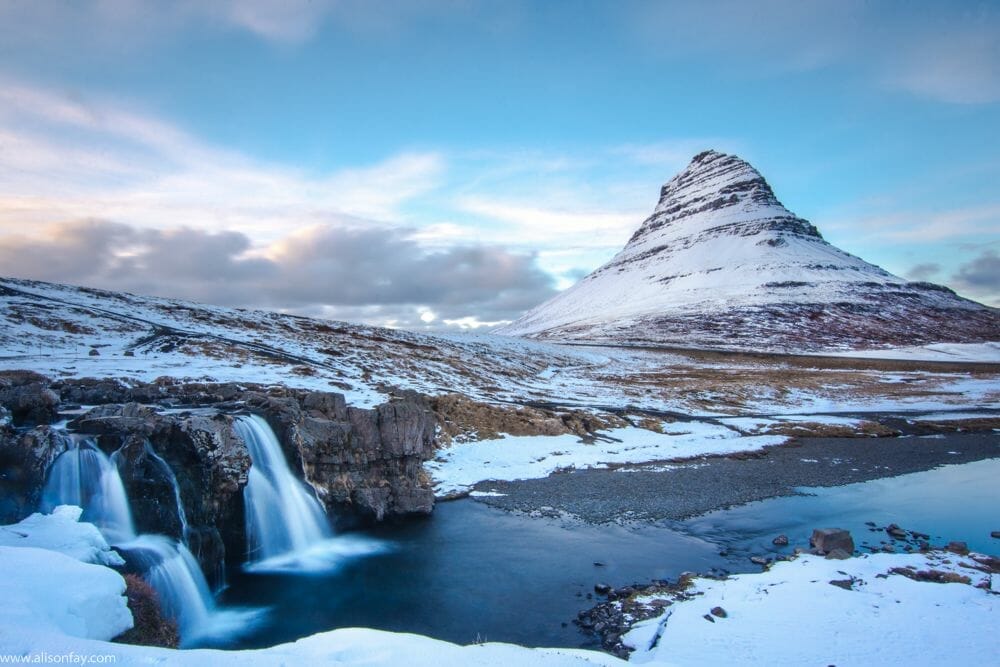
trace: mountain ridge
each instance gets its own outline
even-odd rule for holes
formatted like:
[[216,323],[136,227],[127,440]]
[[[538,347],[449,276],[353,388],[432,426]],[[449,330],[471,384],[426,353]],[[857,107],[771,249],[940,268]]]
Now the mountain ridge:
[[861,349],[946,342],[979,342],[1000,340],[1000,311],[958,296],[949,288],[929,283],[910,282],[827,243],[815,225],[785,209],[763,176],[745,160],[715,151],[703,151],[661,188],[659,203],[618,254],[576,284],[503,328],[496,333],[565,342],[641,345],[657,344],[751,351],[810,352]]

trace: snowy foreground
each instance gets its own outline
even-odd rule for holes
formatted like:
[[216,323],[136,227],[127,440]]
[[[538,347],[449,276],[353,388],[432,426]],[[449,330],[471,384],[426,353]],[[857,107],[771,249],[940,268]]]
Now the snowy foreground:
[[[967,567],[972,559],[941,553],[925,555],[876,555],[840,561],[804,556],[760,574],[734,576],[724,581],[694,579],[689,599],[672,604],[663,616],[638,624],[624,639],[636,649],[631,662],[664,665],[749,664],[934,664],[993,665],[1000,654],[1000,639],[995,635],[1000,577]],[[0,568],[7,576],[0,580],[0,659],[39,663],[145,665],[280,665],[284,664],[445,665],[616,665],[625,663],[603,653],[565,649],[532,649],[502,644],[461,646],[415,635],[351,628],[321,633],[292,643],[253,651],[173,650],[115,644],[107,641],[131,626],[122,577],[108,567],[80,560],[111,561],[108,545],[94,544],[95,530],[83,524],[68,528],[74,509],[62,508],[53,516],[36,515],[19,524],[1,527]],[[969,577],[971,584],[918,582],[888,571],[909,565],[918,570],[952,572]],[[714,607],[724,607],[727,616],[709,622],[703,617]],[[828,582],[850,582],[851,591]]]

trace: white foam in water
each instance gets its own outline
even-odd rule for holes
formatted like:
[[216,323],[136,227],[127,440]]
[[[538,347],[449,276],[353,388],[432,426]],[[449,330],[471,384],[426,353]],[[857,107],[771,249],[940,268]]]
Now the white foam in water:
[[262,416],[240,416],[233,426],[248,448],[252,462],[247,485],[244,490],[246,529],[249,551],[245,570],[252,572],[317,572],[335,569],[347,559],[368,555],[387,550],[384,543],[356,536],[333,538],[325,512],[308,487],[294,476],[287,463],[276,435]]
[[325,573],[340,567],[346,560],[387,552],[390,548],[386,542],[353,535],[332,538],[320,541],[302,550],[290,552],[259,561],[250,562],[244,565],[244,571],[255,573]]

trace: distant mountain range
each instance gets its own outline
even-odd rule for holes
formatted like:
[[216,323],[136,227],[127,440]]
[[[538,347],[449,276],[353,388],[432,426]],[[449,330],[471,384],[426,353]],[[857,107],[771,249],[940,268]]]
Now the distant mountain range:
[[825,242],[815,226],[785,209],[759,171],[735,156],[708,150],[695,156],[687,167],[663,186],[657,207],[615,257],[571,287],[496,333],[556,341],[638,345],[658,345],[737,350],[805,352],[863,349],[947,342],[1000,341],[1000,311],[961,297],[946,287],[924,282],[909,282]]

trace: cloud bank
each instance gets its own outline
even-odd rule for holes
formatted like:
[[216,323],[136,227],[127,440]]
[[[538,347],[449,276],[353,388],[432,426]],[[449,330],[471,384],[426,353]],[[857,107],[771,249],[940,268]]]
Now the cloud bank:
[[473,325],[508,320],[555,293],[552,277],[539,269],[531,255],[513,253],[493,245],[458,245],[442,251],[426,251],[412,237],[412,230],[403,228],[368,229],[322,225],[298,231],[262,250],[255,249],[249,237],[236,231],[210,232],[183,227],[164,230],[143,229],[101,220],[83,220],[48,226],[41,234],[0,237],[0,264],[9,275],[236,306],[273,308],[291,312],[349,319],[364,313],[363,319],[399,326],[434,328],[449,320]]

